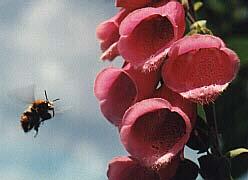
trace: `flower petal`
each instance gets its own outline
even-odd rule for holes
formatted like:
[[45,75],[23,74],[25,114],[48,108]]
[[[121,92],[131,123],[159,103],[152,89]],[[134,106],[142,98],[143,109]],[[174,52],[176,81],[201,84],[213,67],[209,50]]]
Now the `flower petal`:
[[179,40],[172,45],[170,50],[169,53],[169,57],[172,58],[176,57],[188,52],[193,51],[198,51],[199,49],[206,48],[220,48],[225,47],[225,45],[223,41],[219,38],[211,35],[204,35],[197,34],[190,36],[186,36],[183,38]]
[[130,157],[115,157],[109,164],[109,166],[107,174],[109,180],[139,180],[137,179],[144,180],[159,180],[159,175],[155,172],[147,168],[142,166],[134,159]]
[[196,119],[196,115],[197,107],[196,103],[194,103],[182,97],[182,96],[168,88],[164,83],[156,92],[155,95],[155,97],[160,98],[162,98],[170,102],[173,107],[177,107],[181,109],[188,117],[190,120],[192,128],[193,127],[194,127]]
[[114,43],[103,53],[102,54],[100,58],[100,59],[105,60],[107,60],[111,61],[116,57],[119,55],[118,49],[117,47],[118,43],[116,42]]
[[142,67],[142,70],[145,72],[149,72],[158,70],[162,65],[166,59],[169,49],[169,48],[165,49],[164,51],[160,52],[157,54],[156,54],[147,61],[146,61]]
[[177,2],[170,2],[165,5],[157,8],[148,7],[136,10],[129,14],[122,22],[120,26],[120,38],[118,44],[119,53],[125,60],[129,62],[133,65],[138,67],[143,65],[147,61],[155,54],[162,51],[167,48],[175,41],[180,38],[183,34],[185,29],[184,14],[183,8],[181,4]]
[[163,165],[161,164],[169,163],[171,159],[175,157],[178,153],[183,148],[187,141],[192,128],[191,125],[190,120],[188,117],[180,108],[171,106],[169,102],[164,99],[160,98],[153,98],[151,99],[147,99],[137,103],[130,107],[125,113],[122,122],[122,126],[120,130],[120,137],[123,144],[126,149],[132,156],[136,158],[146,166],[151,167],[157,167]]
[[141,100],[148,97],[152,95],[155,90],[159,77],[157,72],[146,73],[146,74],[134,69],[128,64],[122,69],[110,67],[105,69],[99,73],[95,81],[94,91],[96,96],[100,102],[101,110],[104,116],[112,123],[117,126],[119,126],[123,115],[126,110],[133,104],[137,101]]
[[172,158],[170,162],[165,164],[164,166],[160,167],[159,168],[157,173],[159,174],[160,180],[172,180],[172,176],[173,178],[176,173],[179,165],[179,164],[181,160],[180,155],[180,153],[179,153],[173,158]]
[[[113,59],[113,56],[106,56],[110,50],[111,46],[118,41],[120,36],[119,33],[119,26],[121,22],[129,13],[129,11],[122,9],[113,17],[99,24],[96,30],[96,35],[97,37],[100,41],[101,50],[104,52],[107,51],[104,56],[105,58],[110,57]],[[117,50],[116,52],[118,52]],[[119,55],[118,53],[117,55]]]
[[115,1],[116,7],[122,7],[126,9],[134,9],[143,7],[147,5],[153,1],[151,0],[117,0]]
[[215,100],[218,96],[228,85],[235,77],[238,70],[239,64],[239,60],[236,54],[231,50],[226,48],[224,44],[220,39],[213,36],[207,35],[194,35],[192,36],[186,37],[180,40],[173,45],[170,50],[168,59],[164,65],[162,72],[162,75],[165,83],[169,88],[183,96],[183,97],[195,102],[204,104]]

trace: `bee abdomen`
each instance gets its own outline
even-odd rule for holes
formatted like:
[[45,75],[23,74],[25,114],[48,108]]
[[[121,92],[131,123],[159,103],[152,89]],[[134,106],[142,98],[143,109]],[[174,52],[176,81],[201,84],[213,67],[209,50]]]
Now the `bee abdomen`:
[[27,115],[23,114],[21,117],[20,121],[21,123],[22,129],[23,127],[24,132],[26,132],[30,131],[33,127],[32,122],[31,124],[30,119],[31,117]]

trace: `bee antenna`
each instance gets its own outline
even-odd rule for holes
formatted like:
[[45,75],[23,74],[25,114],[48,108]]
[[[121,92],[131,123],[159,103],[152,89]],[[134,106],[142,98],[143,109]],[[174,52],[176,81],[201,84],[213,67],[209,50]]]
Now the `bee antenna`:
[[44,90],[45,94],[46,101],[48,101],[48,97],[46,91],[47,90]]
[[51,101],[54,102],[60,100],[59,98],[55,99]]

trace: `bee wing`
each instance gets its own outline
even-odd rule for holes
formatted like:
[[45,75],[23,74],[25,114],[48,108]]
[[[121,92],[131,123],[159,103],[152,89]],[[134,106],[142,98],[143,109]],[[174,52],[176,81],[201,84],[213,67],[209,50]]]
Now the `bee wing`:
[[55,106],[55,114],[62,114],[72,109],[72,106],[68,106],[64,107],[58,107],[56,108]]
[[62,114],[72,109],[72,106],[69,105],[64,103],[65,102],[60,101],[56,101],[54,104],[54,107],[55,115],[58,114]]
[[16,99],[14,100],[27,104],[33,103],[31,102],[35,101],[35,86],[36,85],[32,84],[24,87],[19,87],[9,91],[8,96],[12,99]]

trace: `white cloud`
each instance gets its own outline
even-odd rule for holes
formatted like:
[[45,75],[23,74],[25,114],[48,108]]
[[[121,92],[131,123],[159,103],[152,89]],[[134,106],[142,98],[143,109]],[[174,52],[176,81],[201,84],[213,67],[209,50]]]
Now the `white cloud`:
[[[65,119],[61,118],[56,114],[54,121],[48,122],[41,127],[39,136],[33,139],[34,131],[24,134],[20,126],[19,119],[19,113],[14,110],[10,100],[2,103],[10,103],[4,106],[4,110],[0,109],[0,116],[3,121],[0,121],[1,140],[0,143],[0,179],[20,180],[25,179],[33,179],[39,175],[39,170],[35,169],[39,164],[39,160],[43,161],[44,166],[51,169],[52,175],[47,173],[43,179],[71,179],[72,176],[79,177],[86,180],[86,176],[90,179],[101,180],[106,178],[107,158],[112,157],[111,153],[115,152],[117,154],[118,148],[113,150],[111,147],[115,148],[117,141],[103,139],[102,141],[107,143],[111,142],[111,145],[95,144],[100,141],[98,135],[108,130],[103,127],[90,137],[91,133],[77,142],[79,135],[83,136],[87,133],[75,134],[83,130],[78,124],[82,125],[86,129],[88,124],[93,123],[97,130],[99,124],[104,123],[108,126],[101,115],[101,122],[99,123],[100,112],[95,98],[93,94],[93,83],[96,72],[102,66],[107,65],[98,61],[99,51],[98,44],[95,38],[95,26],[109,14],[110,4],[97,3],[97,1],[80,1],[81,5],[78,8],[75,1],[61,0],[35,0],[26,2],[17,10],[20,10],[19,16],[11,22],[0,22],[0,51],[7,57],[3,60],[2,73],[4,88],[0,92],[5,93],[7,89],[38,82],[38,88],[42,90],[45,87],[51,98],[59,98],[63,99],[62,103],[69,101],[73,107],[72,113],[76,112],[80,114],[80,118],[70,119]],[[67,121],[68,127],[63,128],[63,121]],[[8,166],[3,166],[1,162],[5,163],[9,162]],[[64,164],[59,164],[60,156]],[[10,8],[7,3],[4,8]],[[39,96],[43,97],[43,90]],[[116,133],[114,139],[118,140]],[[89,129],[90,132],[96,129]],[[52,169],[56,166],[57,169]],[[88,126],[90,128],[94,126]]]
[[[97,62],[99,54],[96,53],[98,49],[98,44],[95,38],[95,27],[98,22],[100,17],[105,18],[101,14],[108,5],[102,4],[101,7],[97,6],[95,1],[91,4],[85,1],[85,6],[80,5],[83,9],[77,7],[75,2],[63,0],[44,0],[40,1],[31,1],[23,4],[20,15],[15,22],[17,24],[3,24],[0,28],[0,38],[2,45],[10,48],[13,60],[7,61],[8,65],[8,71],[2,73],[8,81],[4,82],[13,89],[17,86],[35,83],[43,89],[45,87],[51,94],[56,91],[60,98],[69,101],[69,106],[73,106],[73,110],[80,111],[81,114],[95,114],[95,111],[99,111],[96,105],[96,101],[93,95],[93,88],[92,86],[96,72],[96,68],[92,67],[94,58],[96,66],[104,66],[104,64]],[[89,102],[89,96],[91,99]]]
[[[75,56],[84,54],[88,54],[91,49],[95,47],[95,42],[91,40],[94,38],[95,34],[91,29],[93,28],[92,18],[91,20],[86,16],[84,16],[85,12],[84,13],[80,12],[73,7],[73,4],[69,4],[69,1],[45,0],[43,1],[35,1],[31,3],[26,5],[25,9],[19,19],[18,23],[12,29],[6,30],[6,34],[10,30],[10,38],[9,45],[13,46],[22,52],[24,52],[41,56],[41,55],[58,56],[58,57],[65,56]],[[86,12],[87,14],[87,9],[84,9]]]
[[[0,154],[5,156],[1,157],[0,168],[0,179],[16,180],[35,179],[38,175],[39,170],[33,170],[41,166],[46,165],[46,167],[40,169],[41,174],[38,176],[42,179],[59,179],[64,180],[69,179],[102,180],[106,175],[107,159],[99,147],[95,145],[95,142],[91,142],[86,138],[82,138],[81,142],[77,139],[73,140],[69,139],[70,137],[65,134],[61,134],[58,132],[48,132],[49,128],[43,127],[42,128],[37,138],[33,138],[34,132],[24,134],[21,129],[18,122],[13,122],[0,128],[2,133],[1,137],[5,137],[0,140]],[[53,169],[48,172],[44,173],[44,169],[49,169]],[[60,155],[63,160],[59,163],[59,159]],[[9,120],[5,116],[5,120]],[[49,163],[51,160],[50,164],[43,164],[45,163]],[[44,155],[47,157],[42,157]]]
[[101,154],[99,150],[95,145],[89,142],[84,141],[80,144],[74,146],[73,150],[71,153],[70,159],[67,160],[63,166],[62,165],[63,170],[59,171],[58,174],[55,175],[55,179],[71,179],[80,180],[78,179],[90,180],[94,179],[95,180],[99,180],[106,179],[106,170],[107,164],[105,163],[106,161],[104,158],[104,154]]

